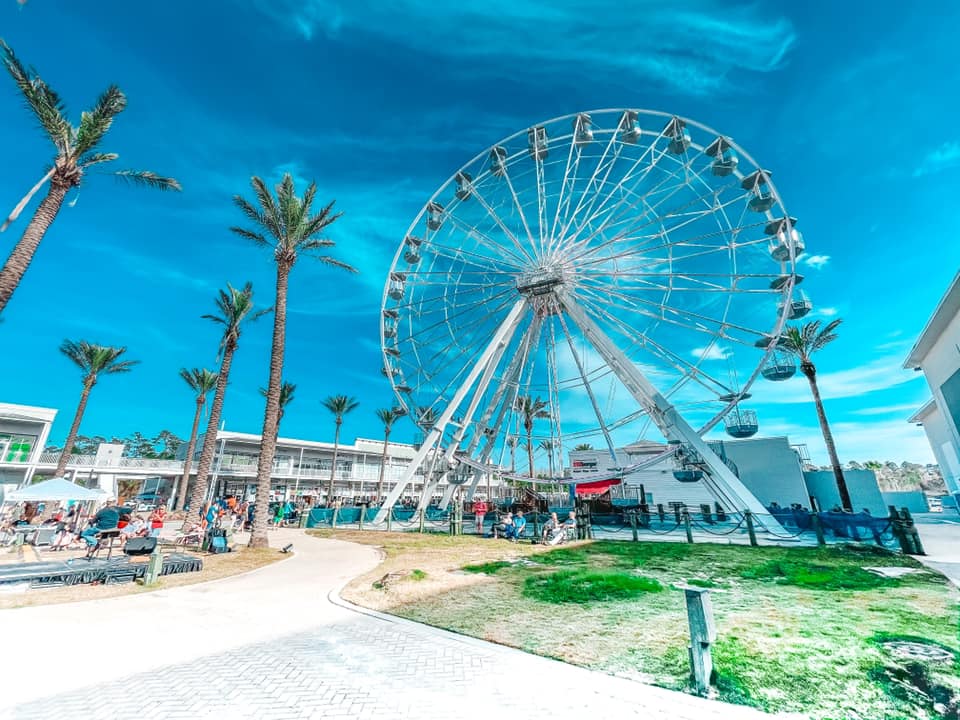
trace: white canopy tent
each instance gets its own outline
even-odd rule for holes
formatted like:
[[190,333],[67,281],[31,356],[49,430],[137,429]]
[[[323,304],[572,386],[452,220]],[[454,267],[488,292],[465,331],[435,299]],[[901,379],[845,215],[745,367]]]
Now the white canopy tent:
[[70,501],[93,502],[105,500],[108,496],[107,492],[99,488],[93,489],[84,488],[62,478],[54,478],[49,480],[24,487],[7,493],[3,500],[7,502],[51,502]]

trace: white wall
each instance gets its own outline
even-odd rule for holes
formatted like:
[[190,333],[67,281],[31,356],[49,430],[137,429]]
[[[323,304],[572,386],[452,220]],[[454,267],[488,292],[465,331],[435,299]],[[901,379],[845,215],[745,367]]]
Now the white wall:
[[744,440],[722,441],[722,447],[727,456],[737,467],[740,479],[766,508],[774,501],[786,509],[795,503],[809,508],[809,499],[799,458],[786,437],[769,437]]
[[[872,470],[844,470],[844,476],[854,511],[859,512],[865,508],[874,516],[885,518],[888,514],[887,507],[878,486],[875,474]],[[809,494],[816,498],[821,510],[828,511],[841,504],[835,477],[832,470],[819,470],[803,472]]]
[[[936,439],[930,437],[932,447],[945,478],[950,471],[949,452],[942,447],[945,442],[949,442],[953,449],[954,458],[960,455],[960,430],[953,421],[940,388],[960,367],[960,312],[953,318],[923,359],[921,365],[940,414],[939,420],[934,420],[934,432]],[[960,492],[960,472],[952,472],[952,492]]]
[[947,486],[948,492],[953,493],[960,492],[960,460],[957,453],[957,446],[953,444],[952,434],[945,418],[938,404],[922,419],[923,427]]

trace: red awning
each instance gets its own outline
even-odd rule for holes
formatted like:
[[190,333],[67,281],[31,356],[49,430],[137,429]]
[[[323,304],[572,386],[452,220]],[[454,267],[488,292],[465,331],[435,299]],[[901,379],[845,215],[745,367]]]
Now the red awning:
[[579,483],[575,485],[575,493],[578,495],[588,495],[601,494],[605,492],[612,486],[621,484],[621,479],[607,479],[596,481]]

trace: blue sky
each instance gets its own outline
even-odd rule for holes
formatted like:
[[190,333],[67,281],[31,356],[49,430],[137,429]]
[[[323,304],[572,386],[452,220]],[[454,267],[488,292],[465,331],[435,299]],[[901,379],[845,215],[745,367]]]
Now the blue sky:
[[[362,405],[345,423],[345,437],[382,435],[372,410],[392,403],[391,389],[380,373],[378,314],[385,275],[404,231],[434,190],[473,155],[503,137],[549,117],[602,107],[646,107],[692,117],[732,136],[773,173],[779,189],[806,236],[805,284],[822,318],[844,317],[842,339],[820,356],[822,387],[843,459],[931,460],[924,436],[904,419],[929,396],[923,380],[899,366],[959,264],[954,205],[960,179],[960,135],[953,127],[960,99],[952,87],[960,6],[949,2],[925,2],[923,12],[901,13],[893,2],[585,2],[466,1],[457,3],[290,0],[60,3],[1,0],[0,34],[63,95],[75,120],[109,82],[117,82],[130,98],[104,149],[119,152],[123,164],[178,177],[185,189],[179,196],[126,187],[106,177],[91,177],[58,218],[0,324],[0,400],[61,408],[53,436],[65,435],[79,390],[79,374],[56,350],[64,337],[125,346],[142,364],[130,375],[106,378],[96,388],[81,431],[90,434],[188,432],[193,404],[177,368],[214,364],[218,329],[198,316],[210,310],[217,287],[251,279],[264,306],[271,304],[273,273],[270,258],[226,231],[239,220],[229,198],[246,192],[252,173],[275,183],[284,171],[318,182],[321,198],[335,198],[345,216],[329,231],[340,257],[362,270],[353,278],[304,262],[293,271],[286,375],[299,389],[284,419],[283,435],[328,440],[333,426],[318,400],[334,392],[356,395]],[[0,134],[5,140],[0,206],[11,207],[42,174],[51,152],[7,80],[0,77]],[[229,430],[257,432],[260,426],[271,322],[249,327],[237,355],[223,417]],[[799,379],[753,392],[764,434],[787,434],[824,459],[807,385]],[[25,225],[25,218],[0,237],[0,254],[7,254]],[[394,435],[403,441],[414,433],[405,420]]]

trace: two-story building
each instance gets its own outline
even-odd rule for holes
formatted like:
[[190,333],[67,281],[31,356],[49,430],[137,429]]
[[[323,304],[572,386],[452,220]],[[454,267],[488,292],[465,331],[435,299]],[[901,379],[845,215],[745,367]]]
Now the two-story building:
[[30,480],[36,471],[49,436],[51,426],[57,413],[55,409],[36,407],[6,403],[0,403],[0,486],[19,486]]
[[924,372],[933,397],[910,417],[909,421],[923,426],[949,492],[956,497],[960,496],[960,272],[954,278],[917,340],[904,364],[905,368]]

